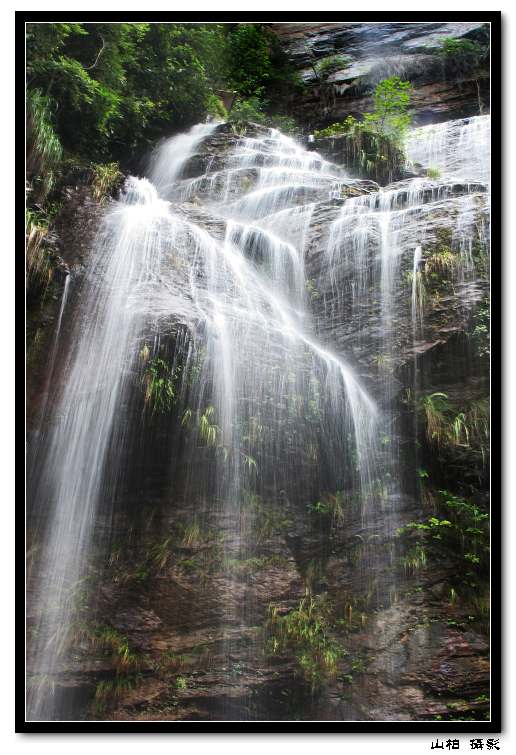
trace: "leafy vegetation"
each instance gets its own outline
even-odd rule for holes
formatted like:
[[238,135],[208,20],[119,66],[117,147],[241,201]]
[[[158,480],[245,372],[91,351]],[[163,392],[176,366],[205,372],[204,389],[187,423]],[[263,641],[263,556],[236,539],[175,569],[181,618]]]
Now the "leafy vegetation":
[[221,432],[219,426],[213,421],[215,413],[215,410],[213,406],[208,406],[204,412],[200,417],[199,424],[199,435],[201,439],[205,444],[205,445],[213,447],[217,445]]
[[412,91],[412,87],[410,81],[404,81],[397,76],[381,80],[374,90],[374,109],[372,113],[365,114],[362,121],[358,121],[351,115],[341,122],[332,124],[324,129],[314,132],[315,136],[319,138],[335,136],[344,134],[355,136],[361,131],[370,133],[381,137],[399,146],[403,143],[404,137],[412,119],[409,109]]
[[126,693],[133,689],[140,683],[140,676],[121,674],[112,679],[106,680],[101,680],[96,684],[93,706],[93,713],[97,716],[103,716],[108,710],[116,705],[117,701],[121,699]]
[[335,54],[324,58],[319,61],[312,62],[312,66],[317,78],[325,80],[335,71],[347,68],[350,64],[350,59],[348,56]]
[[179,130],[202,118],[207,111],[210,96],[223,81],[225,29],[218,24],[159,24],[139,23],[49,24],[29,23],[27,31],[27,66],[29,91],[39,89],[49,101],[60,104],[55,113],[56,130],[64,147],[71,152],[96,161],[116,160],[128,151],[140,150],[167,131]]
[[102,164],[94,164],[92,170],[93,175],[91,184],[94,198],[99,201],[109,195],[121,182],[123,175],[120,170],[117,162]]
[[181,372],[179,367],[173,368],[162,359],[157,356],[147,363],[144,371],[143,380],[145,390],[144,395],[145,405],[149,407],[152,414],[165,414],[170,412],[174,405],[176,397],[175,386],[177,379]]
[[413,571],[426,565],[428,556],[438,560],[444,557],[460,562],[460,569],[456,576],[456,584],[463,592],[467,588],[474,590],[478,584],[478,580],[488,573],[489,563],[489,514],[481,509],[479,505],[445,490],[438,490],[435,501],[437,510],[435,514],[420,522],[410,522],[398,530],[398,535],[402,536],[415,534],[419,535],[419,540],[406,555],[403,560],[406,570]]
[[441,174],[439,168],[430,167],[426,169],[426,173],[427,177],[434,180],[440,178]]
[[32,186],[33,201],[42,202],[53,187],[55,180],[55,171],[63,155],[62,147],[54,127],[54,114],[55,104],[48,96],[44,96],[39,89],[34,89],[28,92],[27,101],[27,175],[29,180],[33,179]]
[[35,172],[43,176],[42,162],[47,161],[47,168],[60,160],[61,144],[67,152],[95,162],[113,162],[144,150],[162,136],[184,129],[207,116],[226,117],[226,112],[220,94],[225,90],[232,90],[241,98],[274,99],[272,111],[277,110],[286,89],[292,86],[294,74],[274,35],[262,24],[78,23],[34,23],[27,26],[27,52],[29,139]]
[[[235,123],[250,120],[296,132],[297,125],[283,111],[285,95],[300,87],[300,82],[274,34],[264,24],[88,23],[46,23],[30,22],[27,26],[27,168],[29,209],[48,212],[49,205],[60,198],[60,191],[68,173],[78,166],[84,175],[90,175],[94,199],[100,201],[117,187],[128,160],[143,154],[159,139],[185,129],[209,116],[226,119],[228,115],[223,100],[228,92],[237,95],[231,118]],[[41,278],[52,272],[42,268],[51,260],[38,253],[42,248],[33,226],[28,232],[32,246],[31,268],[40,263]],[[167,410],[172,399],[169,380],[164,379],[155,397],[163,410]],[[150,390],[155,388],[155,376],[151,375]]]
[[474,321],[475,325],[473,330],[472,337],[478,356],[482,358],[488,358],[490,354],[490,310],[489,301],[486,297],[482,302],[474,316]]
[[345,654],[343,650],[330,635],[331,617],[329,607],[323,599],[308,596],[301,600],[297,608],[282,616],[276,606],[269,606],[265,627],[267,653],[272,655],[283,654],[294,654],[301,676],[309,683],[312,690],[317,689],[324,681],[337,676],[339,659]]
[[470,401],[468,406],[461,411],[450,401],[448,395],[442,392],[436,392],[422,396],[419,401],[418,409],[425,419],[427,440],[438,447],[461,446],[480,451],[483,456],[487,451],[489,440],[489,430],[490,420],[488,399],[482,398]]
[[381,81],[376,87],[374,94],[375,110],[371,113],[365,114],[361,122],[350,115],[344,121],[332,124],[323,129],[314,131],[314,137],[319,138],[344,137],[340,148],[346,152],[346,161],[359,176],[372,178],[384,183],[391,180],[401,171],[405,161],[403,149],[404,137],[412,118],[409,108],[411,96],[411,83],[396,76]]
[[455,63],[461,64],[465,67],[477,66],[481,63],[486,61],[489,53],[488,47],[477,42],[466,38],[447,37],[442,40],[439,52],[446,59],[453,59]]
[[341,524],[344,518],[348,502],[343,491],[338,491],[334,494],[326,494],[322,496],[320,500],[308,505],[309,511],[314,514],[329,519],[333,527]]
[[448,37],[443,39],[440,46],[439,53],[443,59],[446,75],[450,78],[459,80],[473,79],[477,87],[478,105],[479,113],[483,112],[484,105],[481,94],[480,81],[489,77],[489,71],[490,49],[488,36],[480,42],[465,38]]
[[401,143],[411,122],[412,118],[409,108],[412,92],[411,82],[402,80],[398,75],[379,82],[375,89],[374,96],[374,112],[364,115],[364,123],[381,135],[393,140],[397,143]]

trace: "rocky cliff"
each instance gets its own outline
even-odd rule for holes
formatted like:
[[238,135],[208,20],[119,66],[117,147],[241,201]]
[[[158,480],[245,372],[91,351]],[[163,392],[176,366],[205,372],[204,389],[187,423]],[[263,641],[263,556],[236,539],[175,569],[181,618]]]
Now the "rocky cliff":
[[290,101],[289,108],[304,126],[315,129],[343,119],[348,115],[359,117],[373,108],[372,93],[376,84],[382,79],[395,75],[411,81],[414,87],[413,106],[416,122],[421,125],[489,112],[489,61],[473,68],[453,65],[453,60],[442,55],[442,41],[448,39],[471,40],[483,45],[489,44],[489,25],[478,22],[444,23],[379,22],[375,23],[279,23],[270,25],[305,84],[304,91]]

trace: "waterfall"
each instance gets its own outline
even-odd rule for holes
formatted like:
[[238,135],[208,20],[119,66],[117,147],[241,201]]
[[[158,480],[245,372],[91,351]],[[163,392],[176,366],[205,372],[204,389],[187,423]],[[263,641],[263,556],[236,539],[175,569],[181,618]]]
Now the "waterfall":
[[419,268],[422,257],[422,249],[420,245],[417,245],[414,250],[414,256],[412,274],[412,320],[414,335],[414,341],[418,322],[422,315],[423,305],[423,300],[421,281]]
[[[418,270],[445,212],[453,205],[453,243],[460,248],[462,285],[470,284],[474,271],[471,243],[478,213],[471,212],[487,170],[480,160],[466,176],[466,154],[485,142],[485,117],[413,131],[409,139],[410,159],[441,170],[443,180],[416,179],[372,192],[370,184],[354,197],[360,182],[272,128],[232,141],[223,162],[208,161],[194,178],[185,170],[199,148],[217,134],[217,124],[202,124],[161,144],[152,157],[149,178],[128,178],[120,198],[107,209],[85,268],[68,352],[36,489],[30,493],[37,509],[40,549],[30,598],[29,717],[36,721],[62,717],[62,702],[51,693],[57,676],[65,671],[78,630],[77,597],[95,560],[104,557],[128,467],[145,451],[145,434],[136,439],[132,422],[151,425],[166,404],[170,417],[160,420],[176,444],[163,485],[170,499],[169,518],[183,501],[221,521],[223,574],[217,606],[228,670],[236,628],[243,627],[253,608],[228,564],[252,553],[249,522],[265,521],[277,505],[300,501],[303,511],[323,493],[338,493],[358,509],[364,554],[360,568],[369,579],[377,608],[394,599],[396,588],[391,552],[380,549],[400,525],[399,434],[393,409],[397,388],[394,376],[401,349],[399,335],[400,305],[414,323],[420,315],[421,300],[417,287]],[[325,255],[315,274],[310,244],[323,227],[328,234]],[[472,183],[466,195],[453,190],[459,175]],[[327,223],[317,216],[323,206],[333,213]],[[250,642],[246,661],[252,669],[254,646]],[[342,321],[353,332],[336,333]],[[363,356],[373,341],[374,358]],[[402,280],[412,270],[411,288]],[[236,716],[229,703],[225,717]]]
[[413,163],[437,170],[442,177],[466,178],[471,180],[484,182],[489,180],[490,168],[490,116],[484,115],[444,122],[414,129],[409,134],[406,145],[408,158]]
[[51,386],[52,377],[54,372],[60,341],[61,330],[63,322],[63,315],[67,304],[71,277],[68,272],[65,277],[60,305],[49,357],[47,365],[47,377],[43,393],[43,400],[42,405],[36,425],[39,430],[41,426],[46,413],[49,401],[49,394]]

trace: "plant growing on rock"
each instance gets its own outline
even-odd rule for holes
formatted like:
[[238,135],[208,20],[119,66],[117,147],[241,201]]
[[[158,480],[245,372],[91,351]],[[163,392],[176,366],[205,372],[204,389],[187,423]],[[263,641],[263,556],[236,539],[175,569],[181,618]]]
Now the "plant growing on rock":
[[473,318],[475,325],[472,334],[472,339],[476,349],[477,354],[482,358],[490,357],[490,313],[489,300],[486,298],[479,307]]
[[335,677],[338,672],[338,663],[345,652],[330,635],[331,625],[331,612],[326,602],[319,598],[307,597],[301,600],[297,608],[284,615],[274,606],[269,606],[264,629],[266,638],[266,652],[272,655],[285,654],[294,654],[300,674],[309,683],[312,690],[317,689],[324,681]]
[[412,570],[425,565],[429,554],[434,558],[446,555],[462,562],[462,572],[457,574],[457,580],[467,582],[468,574],[472,575],[471,568],[474,566],[476,577],[487,571],[489,554],[489,514],[473,502],[444,490],[439,490],[435,499],[437,507],[436,514],[420,522],[410,522],[398,530],[398,536],[417,534],[420,538],[411,551],[406,555],[404,563]]
[[364,123],[373,128],[379,134],[390,139],[399,144],[403,142],[404,137],[412,119],[409,108],[412,92],[412,84],[408,81],[404,81],[397,75],[379,82],[375,89],[374,96],[375,107],[373,112],[364,116]]
[[477,90],[479,113],[483,112],[483,105],[480,87],[480,80],[489,76],[489,44],[482,44],[476,41],[464,38],[449,37],[442,39],[438,53],[443,59],[446,72],[448,76],[458,79],[472,78],[475,82]]
[[145,405],[149,407],[152,414],[166,414],[170,412],[174,405],[176,396],[175,389],[176,381],[181,371],[179,368],[174,369],[170,366],[161,358],[155,357],[146,364],[143,379],[145,390],[144,397]]
[[326,493],[316,502],[307,506],[311,513],[330,519],[332,526],[337,526],[342,523],[345,515],[347,500],[343,491],[336,491],[335,494]]
[[482,398],[473,400],[461,411],[451,403],[447,394],[442,392],[435,392],[421,397],[418,404],[418,411],[424,416],[426,427],[426,435],[429,442],[439,447],[466,447],[484,454],[488,449],[490,420],[489,415],[489,400]]
[[347,68],[350,64],[351,60],[348,56],[336,54],[324,58],[318,61],[312,62],[312,68],[314,71],[318,80],[325,80],[335,71]]
[[411,117],[408,107],[411,95],[411,84],[395,77],[381,81],[377,86],[375,92],[375,110],[371,113],[365,114],[361,122],[350,115],[342,122],[333,124],[321,130],[313,132],[316,138],[343,137],[349,163],[359,175],[380,180],[392,180],[392,175],[400,171],[405,162],[403,147],[405,133],[411,121]]
[[121,183],[123,176],[120,170],[117,161],[105,164],[93,164],[92,171],[92,190],[94,198],[99,201],[105,198]]
[[231,109],[229,116],[229,121],[233,123],[237,126],[249,122],[266,125],[268,117],[265,111],[266,103],[258,97],[254,96],[243,99],[238,99]]
[[55,180],[55,172],[63,155],[62,147],[54,126],[54,114],[57,108],[56,103],[49,97],[44,95],[40,89],[29,90],[27,97],[27,173],[33,184],[34,198],[42,202],[53,187]]
[[199,424],[199,436],[206,446],[213,447],[217,446],[221,431],[219,426],[214,422],[215,410],[213,406],[208,406],[200,417]]

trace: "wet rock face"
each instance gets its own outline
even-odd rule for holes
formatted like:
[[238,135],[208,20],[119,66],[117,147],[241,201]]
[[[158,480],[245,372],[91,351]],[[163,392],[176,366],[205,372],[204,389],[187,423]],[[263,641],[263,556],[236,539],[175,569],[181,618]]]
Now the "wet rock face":
[[[452,37],[484,41],[488,38],[488,27],[479,23],[388,23],[375,23],[295,24],[270,24],[271,28],[277,35],[306,85],[306,92],[291,103],[292,112],[305,124],[313,129],[343,119],[350,114],[356,117],[373,109],[372,94],[375,86],[381,79],[396,75],[411,81],[414,85],[413,106],[416,124],[425,124],[478,114],[480,105],[486,113],[489,108],[489,86],[487,69],[477,78],[470,76],[452,77],[438,52],[443,39]],[[346,57],[346,65],[339,66],[324,78],[316,74],[314,66],[336,55]]]

